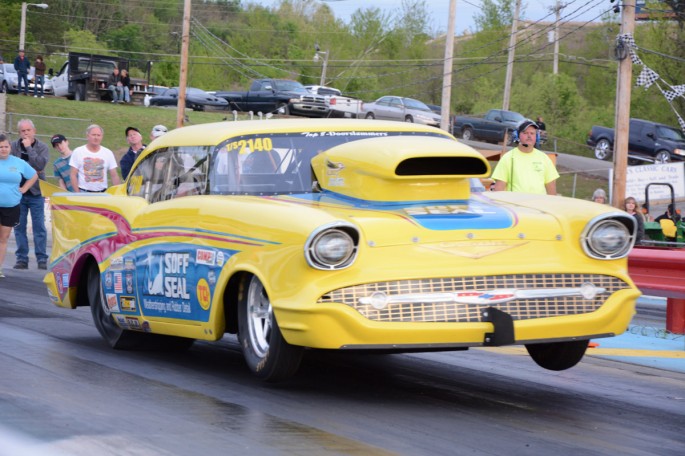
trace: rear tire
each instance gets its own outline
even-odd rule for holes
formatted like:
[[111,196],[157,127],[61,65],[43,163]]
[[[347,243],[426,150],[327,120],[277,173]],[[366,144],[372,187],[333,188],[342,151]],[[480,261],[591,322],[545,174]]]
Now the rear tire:
[[373,119],[371,120],[375,119],[375,117],[374,113],[370,112],[366,114],[365,118],[368,119]]
[[467,140],[472,140],[473,138],[473,132],[471,128],[469,127],[465,127],[462,132],[462,139]]
[[85,84],[80,83],[75,85],[74,98],[75,101],[86,101],[86,88]]
[[86,275],[86,293],[95,325],[101,335],[111,348],[124,350],[139,349],[143,350],[178,351],[184,351],[193,345],[194,339],[185,338],[132,331],[122,329],[116,324],[103,296],[100,271],[96,264],[92,264],[88,269]]
[[539,366],[549,370],[558,371],[569,369],[577,364],[583,357],[588,347],[589,340],[577,340],[579,341],[532,344],[525,345],[528,352],[531,357]]
[[249,276],[241,282],[238,310],[238,321],[239,325],[238,336],[245,360],[251,372],[259,378],[268,382],[275,382],[284,380],[294,375],[299,367],[303,354],[303,347],[289,345],[283,337],[277,322],[268,296],[261,281],[255,276]]

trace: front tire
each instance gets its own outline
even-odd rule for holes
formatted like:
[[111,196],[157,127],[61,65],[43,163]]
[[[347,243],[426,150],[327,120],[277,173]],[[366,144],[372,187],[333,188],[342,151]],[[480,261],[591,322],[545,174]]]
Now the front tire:
[[655,155],[655,163],[663,164],[665,163],[669,163],[671,160],[670,154],[668,151],[662,150]]
[[414,122],[413,117],[408,115],[408,116],[405,117],[405,122],[412,123]]
[[373,119],[371,120],[375,119],[375,115],[371,112],[370,112],[366,114],[365,118],[368,119]]
[[559,371],[568,369],[576,365],[583,357],[588,347],[589,340],[577,340],[579,341],[532,344],[525,345],[528,352],[531,357],[539,366],[549,370]]
[[288,344],[283,337],[277,322],[268,296],[261,281],[255,276],[251,276],[242,281],[240,288],[238,315],[239,328],[238,337],[244,357],[250,371],[258,377],[268,382],[277,382],[291,377],[298,370],[303,354],[303,348]]
[[611,143],[606,139],[600,139],[597,143],[594,150],[595,157],[600,160],[606,160],[611,157],[612,149]]
[[290,114],[288,106],[286,103],[279,103],[277,107],[277,113],[281,114],[282,115],[286,115],[286,116]]

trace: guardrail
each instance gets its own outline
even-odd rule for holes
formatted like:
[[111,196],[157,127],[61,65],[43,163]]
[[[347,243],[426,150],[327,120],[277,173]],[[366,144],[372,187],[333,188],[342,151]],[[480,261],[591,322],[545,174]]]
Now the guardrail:
[[628,258],[628,272],[635,284],[644,294],[667,298],[666,321],[666,329],[677,334],[685,334],[685,246],[673,247],[646,247],[640,246],[633,249]]

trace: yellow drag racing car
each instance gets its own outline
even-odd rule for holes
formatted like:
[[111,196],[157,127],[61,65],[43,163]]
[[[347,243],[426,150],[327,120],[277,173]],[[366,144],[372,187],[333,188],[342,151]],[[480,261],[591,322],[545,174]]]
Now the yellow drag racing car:
[[249,370],[266,381],[279,381],[296,373],[305,348],[388,352],[458,350],[470,347],[522,344],[541,367],[558,371],[574,366],[584,355],[589,339],[622,334],[631,320],[639,292],[627,274],[626,256],[632,247],[635,229],[633,216],[606,206],[564,197],[484,191],[478,179],[490,176],[490,164],[478,153],[439,129],[407,123],[357,120],[319,119],[216,123],[179,128],[153,141],[137,160],[126,182],[101,194],[52,193],[53,247],[46,283],[52,302],[63,307],[90,306],[99,333],[113,348],[188,348],[195,339],[219,340],[227,333],[237,334]]

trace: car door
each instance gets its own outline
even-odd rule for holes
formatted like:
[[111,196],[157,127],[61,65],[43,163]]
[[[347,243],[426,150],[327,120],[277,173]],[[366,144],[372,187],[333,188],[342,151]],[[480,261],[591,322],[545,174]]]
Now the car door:
[[656,134],[654,125],[645,122],[632,120],[630,123],[629,130],[629,145],[628,152],[640,155],[653,156]]
[[[173,319],[177,321],[208,321],[212,291],[220,272],[224,256],[228,257],[228,252],[206,245],[202,239],[202,230],[198,225],[201,208],[199,201],[189,204],[179,204],[182,198],[190,195],[189,190],[195,195],[206,193],[210,147],[198,146],[163,149],[144,158],[136,167],[128,182],[127,191],[130,197],[141,197],[148,201],[148,205],[144,207],[129,221],[133,238],[130,249],[124,251],[121,259],[112,263],[122,265],[124,272],[123,287],[109,292],[126,295],[119,297],[119,302],[125,302],[130,299],[141,314],[153,323],[158,319]],[[129,282],[135,283],[135,291],[129,286]]]

